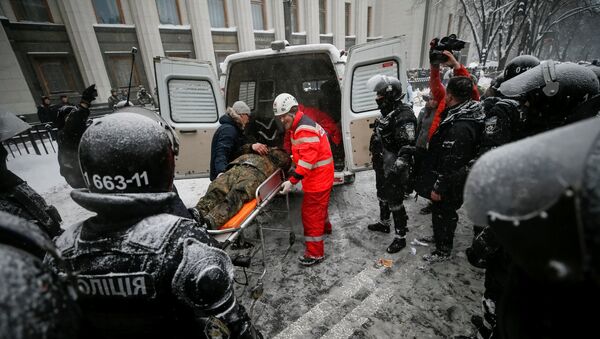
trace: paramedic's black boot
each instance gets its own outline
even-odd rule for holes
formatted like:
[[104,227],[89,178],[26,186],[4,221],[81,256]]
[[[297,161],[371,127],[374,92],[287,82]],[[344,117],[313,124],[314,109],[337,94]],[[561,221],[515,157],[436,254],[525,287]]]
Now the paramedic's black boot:
[[387,248],[387,252],[390,253],[396,253],[406,247],[406,239],[404,238],[395,237],[391,245]]
[[390,233],[390,221],[388,220],[383,220],[385,221],[380,221],[376,223],[372,224],[369,224],[367,227],[369,230],[374,231],[386,233]]
[[300,264],[304,266],[312,266],[317,264],[323,261],[324,259],[324,257],[319,258],[315,258],[303,256],[302,256],[298,258]]

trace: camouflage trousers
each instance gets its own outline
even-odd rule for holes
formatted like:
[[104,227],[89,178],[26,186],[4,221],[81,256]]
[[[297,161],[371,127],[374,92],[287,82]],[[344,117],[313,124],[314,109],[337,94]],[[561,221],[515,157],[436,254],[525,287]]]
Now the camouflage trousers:
[[206,195],[201,198],[197,204],[196,207],[208,222],[211,229],[217,229],[223,225],[237,213],[245,203],[255,198],[255,193],[258,186],[267,178],[259,170],[251,166],[243,165],[238,165],[231,168],[213,181],[209,186]]

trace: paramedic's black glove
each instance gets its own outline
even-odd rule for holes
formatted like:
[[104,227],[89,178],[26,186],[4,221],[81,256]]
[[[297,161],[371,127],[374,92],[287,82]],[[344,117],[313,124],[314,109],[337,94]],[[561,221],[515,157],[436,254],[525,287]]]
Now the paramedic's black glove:
[[91,102],[95,100],[98,94],[94,83],[92,85],[85,89],[82,94],[81,99],[81,103],[85,104],[89,107],[91,104]]

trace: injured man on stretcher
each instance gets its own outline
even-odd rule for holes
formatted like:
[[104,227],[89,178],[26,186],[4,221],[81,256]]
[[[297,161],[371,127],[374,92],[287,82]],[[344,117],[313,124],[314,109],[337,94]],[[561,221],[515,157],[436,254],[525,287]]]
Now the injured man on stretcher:
[[276,148],[270,148],[267,155],[261,155],[253,153],[242,154],[228,165],[228,169],[211,182],[206,193],[198,202],[195,208],[190,210],[199,221],[204,223],[208,229],[218,229],[239,212],[243,205],[255,198],[255,192],[259,185],[279,168],[286,172],[291,166],[291,158],[284,150]]

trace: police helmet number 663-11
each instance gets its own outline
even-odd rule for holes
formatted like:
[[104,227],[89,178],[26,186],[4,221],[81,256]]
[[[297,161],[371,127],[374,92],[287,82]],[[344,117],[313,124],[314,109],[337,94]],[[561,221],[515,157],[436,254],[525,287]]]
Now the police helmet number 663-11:
[[[91,175],[91,184],[98,189],[115,190],[122,190],[126,189],[130,185],[134,185],[138,187],[149,186],[148,173],[145,171],[141,173],[135,173],[132,177],[127,179],[121,175],[113,176],[101,176],[97,174]],[[86,171],[84,177],[90,187],[90,177]]]

